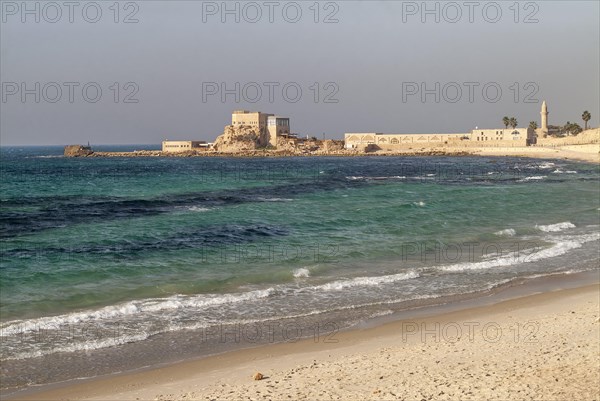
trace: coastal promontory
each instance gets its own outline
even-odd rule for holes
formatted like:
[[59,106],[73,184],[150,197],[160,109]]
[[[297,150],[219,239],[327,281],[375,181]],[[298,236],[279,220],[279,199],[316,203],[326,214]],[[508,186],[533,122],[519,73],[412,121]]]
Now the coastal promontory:
[[82,157],[89,156],[94,153],[92,150],[90,146],[78,145],[67,145],[64,149],[64,156],[69,157]]

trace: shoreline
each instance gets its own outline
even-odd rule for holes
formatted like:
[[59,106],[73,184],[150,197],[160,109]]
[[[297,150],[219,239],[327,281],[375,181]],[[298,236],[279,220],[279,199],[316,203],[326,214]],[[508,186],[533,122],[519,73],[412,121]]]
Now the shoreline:
[[517,157],[577,161],[600,164],[600,146],[592,144],[592,145],[582,145],[581,149],[571,149],[579,145],[571,145],[568,150],[560,147],[544,147],[540,146],[530,147],[482,147],[460,148],[445,147],[424,149],[420,151],[390,151],[362,152],[344,150],[332,152],[315,152],[307,153],[283,151],[261,150],[239,152],[235,153],[215,152],[197,152],[167,153],[157,150],[149,150],[126,152],[95,152],[86,156],[68,156],[82,158],[111,158],[115,157],[132,158],[136,157],[209,158],[221,157],[226,158],[263,158],[306,157],[439,157]]
[[[502,325],[503,313],[530,308],[530,312],[536,312],[539,306],[549,310],[566,305],[565,298],[587,295],[598,300],[600,276],[597,270],[580,273],[563,274],[532,279],[497,293],[468,300],[415,309],[411,309],[388,316],[371,319],[363,324],[337,333],[331,342],[325,339],[304,339],[291,343],[277,343],[242,349],[211,356],[186,360],[163,366],[148,367],[134,371],[27,388],[4,395],[9,399],[37,400],[44,399],[82,399],[86,398],[111,399],[158,399],[165,400],[199,398],[204,392],[219,394],[220,389],[214,381],[238,391],[246,391],[248,386],[262,388],[277,381],[281,383],[290,373],[281,370],[292,369],[300,363],[302,371],[318,363],[331,364],[333,353],[342,359],[367,350],[377,355],[386,343],[407,346],[415,343],[398,340],[408,328],[428,322],[444,323],[466,322],[473,317]],[[257,370],[268,377],[264,380],[255,382],[249,377]],[[238,399],[247,394],[238,392],[231,398]],[[411,319],[411,325],[407,327],[407,319]],[[563,329],[570,327],[561,323]],[[435,344],[420,344],[427,347]],[[507,335],[511,329],[505,329]],[[596,330],[600,327],[596,322]],[[310,391],[309,385],[305,390]]]

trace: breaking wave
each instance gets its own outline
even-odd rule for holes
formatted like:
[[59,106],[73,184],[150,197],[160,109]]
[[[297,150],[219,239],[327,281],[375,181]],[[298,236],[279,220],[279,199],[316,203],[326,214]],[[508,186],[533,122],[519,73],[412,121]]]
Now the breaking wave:
[[560,222],[562,223],[558,223],[549,225],[537,225],[536,228],[544,232],[559,232],[568,229],[577,227],[572,223],[570,222]]
[[573,249],[581,248],[584,243],[600,240],[600,233],[593,233],[570,237],[565,237],[555,238],[552,246],[539,250],[536,248],[511,253],[506,255],[477,262],[460,263],[446,266],[439,267],[439,270],[450,272],[460,272],[470,270],[480,270],[498,267],[504,267],[537,261],[562,255]]
[[294,269],[293,276],[296,278],[305,278],[310,277],[310,270],[307,268],[299,268],[295,270]]
[[500,236],[511,237],[516,235],[516,231],[513,229],[504,229],[494,233],[495,235]]
[[369,286],[373,286],[411,279],[418,278],[419,274],[413,271],[409,271],[409,272],[390,275],[370,277],[359,277],[352,279],[335,281],[318,286],[313,288],[329,291],[339,291],[347,288]]

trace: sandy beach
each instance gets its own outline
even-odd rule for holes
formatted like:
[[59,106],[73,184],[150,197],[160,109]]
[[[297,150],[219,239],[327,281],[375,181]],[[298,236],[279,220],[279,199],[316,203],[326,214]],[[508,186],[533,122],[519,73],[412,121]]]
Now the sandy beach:
[[355,155],[358,156],[430,156],[434,155],[441,156],[477,156],[508,157],[521,157],[541,159],[549,159],[577,161],[600,164],[600,145],[596,144],[587,144],[585,145],[575,145],[555,147],[545,147],[541,146],[531,147],[471,147],[465,148],[448,146],[444,147],[424,148],[421,150],[388,152],[384,151]]
[[489,156],[517,156],[538,158],[551,159],[559,159],[580,161],[596,163],[600,163],[600,145],[596,144],[588,144],[586,145],[577,145],[563,146],[558,148],[542,147],[506,148],[508,147],[491,148],[478,148],[471,151],[474,155]]
[[[454,400],[458,399],[523,400],[599,400],[600,371],[598,367],[600,355],[600,285],[594,284],[581,287],[541,293],[470,308],[411,319],[407,319],[298,342],[271,345],[129,374],[107,377],[35,393],[23,394],[17,399],[42,400],[58,399],[129,400],[255,400],[260,399],[367,400]],[[263,380],[254,380],[252,376],[259,371],[264,376]]]

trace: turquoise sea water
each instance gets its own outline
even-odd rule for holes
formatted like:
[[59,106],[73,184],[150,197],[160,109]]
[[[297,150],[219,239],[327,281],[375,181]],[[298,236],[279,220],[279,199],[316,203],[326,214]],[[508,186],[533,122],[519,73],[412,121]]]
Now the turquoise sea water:
[[[159,360],[166,355],[187,355],[176,347],[199,330],[208,339],[211,328],[228,325],[291,321],[325,321],[340,328],[405,307],[488,291],[533,276],[597,269],[600,232],[600,191],[598,166],[580,163],[512,158],[408,158],[404,157],[223,159],[219,158],[62,158],[62,148],[1,148],[0,157],[2,176],[0,187],[0,326],[3,387],[12,387],[104,372],[87,364],[77,365],[70,374],[65,363],[83,352],[100,352],[106,360],[130,351],[138,354],[151,343]],[[132,368],[157,361],[136,356],[138,363],[122,363],[121,368]],[[41,375],[51,361],[57,372]]]

